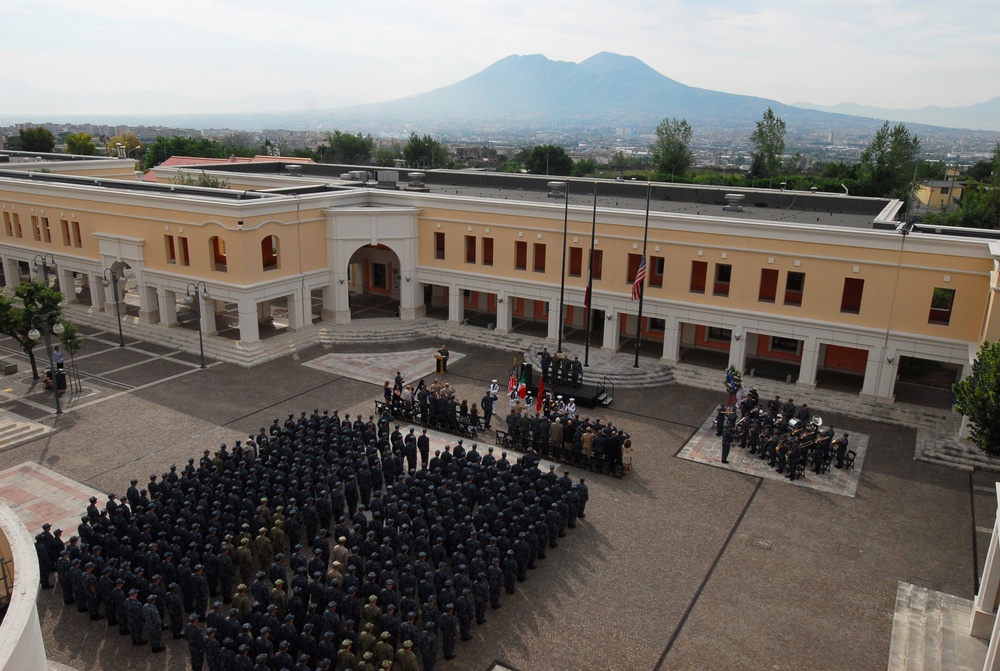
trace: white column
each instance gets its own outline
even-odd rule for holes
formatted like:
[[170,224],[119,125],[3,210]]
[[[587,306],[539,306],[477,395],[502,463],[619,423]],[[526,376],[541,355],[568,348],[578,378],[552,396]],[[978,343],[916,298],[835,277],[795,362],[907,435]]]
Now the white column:
[[351,314],[349,300],[349,288],[347,284],[347,275],[345,271],[344,273],[335,273],[335,282],[330,285],[324,292],[324,299],[326,307],[327,293],[332,294],[332,307],[334,324],[347,324],[351,323]]
[[[92,299],[92,311],[98,311],[102,312],[106,310],[106,297],[110,295],[111,288],[103,286],[103,276],[95,273],[88,274]],[[113,310],[114,305],[112,302],[110,305]]]
[[557,300],[549,300],[548,305],[547,332],[547,339],[551,341],[558,341],[559,337],[559,327],[562,316],[559,309],[559,305]]
[[322,320],[334,320],[335,314],[334,304],[336,291],[333,284],[328,284],[322,287]]
[[864,400],[874,400],[877,392],[878,381],[882,358],[882,348],[878,347],[868,349],[868,357],[860,396]]
[[819,353],[819,346],[815,337],[810,336],[803,339],[802,353],[801,357],[800,370],[796,386],[808,388],[815,388]]
[[238,303],[238,313],[240,336],[240,341],[243,343],[259,342],[258,313],[258,303],[252,298],[241,298]]
[[[604,335],[602,349],[610,351],[617,351],[620,341],[620,324],[618,314],[614,310],[609,308],[605,313]],[[610,315],[611,319],[607,319]]]
[[7,257],[3,257],[3,268],[6,285],[8,288],[12,290],[20,284],[19,279],[19,266],[17,260]]
[[[895,379],[897,374],[898,366],[898,355],[894,351],[891,355],[887,355],[879,362],[880,370],[878,374],[878,386],[876,393],[877,398],[885,400],[892,400],[894,396]],[[892,356],[892,362],[888,361],[889,356]]]
[[423,302],[423,285],[419,282],[413,276],[412,272],[405,272],[399,285],[400,307],[400,317],[401,321],[411,321],[426,315],[426,308]]
[[217,334],[216,318],[217,302],[214,298],[201,298],[199,294],[196,300],[200,300],[199,311],[203,333],[205,336]]
[[73,272],[60,265],[55,271],[58,278],[58,286],[64,297],[61,305],[65,305],[71,302],[77,302],[75,291],[75,285],[73,279]]
[[288,309],[289,331],[296,332],[301,330],[307,326],[305,315],[305,306],[303,300],[301,286],[286,297]]
[[674,317],[667,317],[664,321],[664,334],[663,351],[661,359],[665,364],[671,365],[675,365],[679,362],[680,340],[680,321]]
[[[138,290],[140,298],[140,312],[139,319],[141,324],[154,324],[158,322],[160,318],[156,287],[140,285]],[[124,305],[122,309],[124,315]]]
[[171,327],[177,325],[177,313],[176,306],[177,296],[175,291],[164,287],[160,286],[157,293],[159,305],[160,319],[160,323],[166,326]]
[[737,371],[741,372],[745,369],[746,350],[748,335],[742,326],[737,326],[732,329],[732,335],[729,353],[729,365],[733,366]]
[[495,330],[500,333],[509,333],[512,328],[512,303],[516,298],[510,295],[504,296],[503,294],[497,293],[497,309]]
[[449,309],[448,313],[450,322],[461,323],[464,318],[464,295],[462,289],[452,285],[449,288]]

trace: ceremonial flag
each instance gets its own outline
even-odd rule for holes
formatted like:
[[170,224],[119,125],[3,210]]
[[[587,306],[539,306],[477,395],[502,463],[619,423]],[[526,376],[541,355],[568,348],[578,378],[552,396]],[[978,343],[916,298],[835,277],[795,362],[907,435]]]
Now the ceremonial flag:
[[527,371],[526,367],[522,367],[522,370],[518,387],[518,394],[519,398],[524,399],[527,394],[527,386],[526,377]]
[[637,300],[640,296],[646,274],[646,255],[643,253],[632,287],[632,300]]
[[517,369],[516,358],[512,367],[509,374],[508,387],[508,391],[507,389],[508,396],[514,392],[517,387],[518,382],[517,373]]
[[537,397],[536,404],[536,412],[542,412],[543,405],[544,391],[544,379],[540,375],[539,380],[539,384]]

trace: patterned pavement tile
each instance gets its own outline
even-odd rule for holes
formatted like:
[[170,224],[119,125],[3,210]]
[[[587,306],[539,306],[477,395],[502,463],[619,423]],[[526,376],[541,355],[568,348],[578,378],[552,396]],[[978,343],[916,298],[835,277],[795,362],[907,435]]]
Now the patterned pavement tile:
[[34,462],[26,462],[0,472],[0,499],[17,513],[31,535],[38,533],[43,523],[48,522],[55,528],[64,528],[66,540],[73,534],[80,520],[82,512],[88,504],[90,496],[97,496],[103,506],[105,494],[69,479]]
[[[319,370],[382,386],[386,380],[392,381],[399,370],[407,384],[434,375],[436,348],[384,353],[331,353],[303,363],[303,365]],[[450,351],[449,364],[454,364],[466,356],[461,353]]]
[[[721,464],[721,437],[716,436],[712,426],[714,412],[706,420],[701,427],[676,455],[681,458],[776,481],[781,480],[788,481],[785,476],[776,472],[767,462],[752,455],[745,449],[735,444],[730,452],[728,464]],[[869,440],[869,435],[850,432],[850,448],[857,452],[853,470],[843,470],[832,468],[827,474],[817,474],[807,468],[804,478],[789,482],[797,486],[855,498]]]

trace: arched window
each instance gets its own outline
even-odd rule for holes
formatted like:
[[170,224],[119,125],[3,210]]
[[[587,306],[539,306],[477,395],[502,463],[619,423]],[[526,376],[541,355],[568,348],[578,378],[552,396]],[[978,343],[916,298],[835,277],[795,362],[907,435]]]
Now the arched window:
[[262,266],[264,271],[278,269],[279,265],[279,240],[277,236],[269,235],[262,239],[261,244],[261,250]]
[[213,260],[215,270],[225,272],[227,271],[227,259],[225,243],[221,237],[217,236],[212,236],[209,241],[210,249],[210,256]]

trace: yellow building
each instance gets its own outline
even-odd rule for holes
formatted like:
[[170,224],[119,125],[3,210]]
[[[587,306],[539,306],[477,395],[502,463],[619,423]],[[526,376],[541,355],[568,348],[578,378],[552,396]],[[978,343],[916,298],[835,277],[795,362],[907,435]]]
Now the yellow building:
[[921,206],[934,210],[949,209],[961,200],[964,188],[964,182],[952,180],[933,180],[924,182],[918,185],[916,191],[916,198]]
[[[638,303],[630,295],[642,254],[647,184],[634,182],[580,181],[549,183],[546,178],[485,173],[378,171],[369,181],[334,166],[247,165],[200,166],[230,183],[228,189],[188,187],[169,182],[186,168],[156,168],[157,184],[136,182],[131,161],[109,159],[0,164],[0,260],[8,287],[34,274],[34,257],[50,254],[56,263],[53,273],[69,300],[114,315],[114,298],[102,282],[110,269],[128,268],[138,299],[136,322],[151,330],[175,327],[186,296],[204,283],[203,326],[208,335],[231,343],[234,361],[251,360],[279,332],[270,325],[276,306],[287,312],[287,330],[300,331],[349,322],[373,304],[394,311],[402,321],[427,316],[537,334],[554,342],[564,333],[583,329],[591,255],[594,251],[590,327],[595,345],[614,351],[637,332]],[[797,384],[812,388],[821,372],[843,373],[863,398],[892,399],[901,357],[943,362],[967,373],[981,340],[1000,338],[1000,317],[995,313],[1000,245],[992,240],[964,235],[944,235],[900,225],[900,201],[812,193],[658,184],[652,186],[641,336],[665,363],[674,363],[693,353],[714,353],[739,368],[793,367]]]

